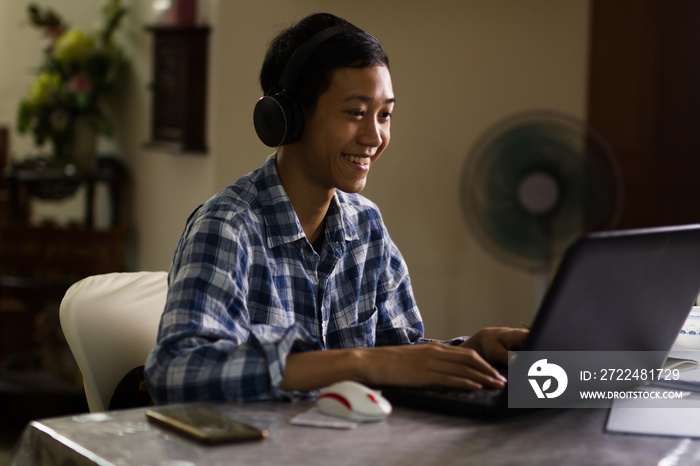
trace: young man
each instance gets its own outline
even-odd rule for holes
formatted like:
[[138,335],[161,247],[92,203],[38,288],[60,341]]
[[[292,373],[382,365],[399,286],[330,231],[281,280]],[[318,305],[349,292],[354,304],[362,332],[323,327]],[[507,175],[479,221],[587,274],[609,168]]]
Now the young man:
[[[423,338],[423,323],[414,299],[406,265],[383,224],[378,207],[358,194],[365,186],[367,174],[389,143],[391,118],[395,102],[387,57],[377,40],[332,14],[312,15],[284,31],[271,43],[259,76],[265,96],[256,109],[256,129],[265,141],[271,132],[285,136],[263,166],[214,196],[191,215],[178,245],[170,272],[168,297],[156,345],[146,364],[146,376],[152,397],[159,403],[206,399],[243,400],[295,397],[347,378],[368,384],[413,386],[436,385],[466,389],[503,386],[504,379],[487,361],[506,362],[507,350],[517,348],[525,338],[525,330],[499,328],[483,329],[470,338],[434,343]],[[282,120],[283,130],[275,127]]]

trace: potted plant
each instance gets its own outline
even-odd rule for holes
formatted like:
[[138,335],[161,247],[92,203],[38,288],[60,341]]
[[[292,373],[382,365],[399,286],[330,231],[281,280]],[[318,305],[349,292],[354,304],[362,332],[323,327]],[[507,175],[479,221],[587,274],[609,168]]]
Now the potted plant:
[[48,165],[58,168],[70,166],[73,172],[89,172],[95,168],[97,135],[111,135],[111,123],[107,112],[108,100],[118,89],[126,62],[122,51],[113,40],[114,32],[118,29],[126,11],[119,0],[108,0],[102,10],[103,20],[96,30],[89,32],[68,25],[56,12],[49,8],[42,9],[35,4],[29,4],[28,13],[31,24],[41,30],[46,40],[42,60],[35,77],[26,94],[19,104],[17,116],[17,129],[20,134],[31,133],[37,147],[49,142],[53,150]]

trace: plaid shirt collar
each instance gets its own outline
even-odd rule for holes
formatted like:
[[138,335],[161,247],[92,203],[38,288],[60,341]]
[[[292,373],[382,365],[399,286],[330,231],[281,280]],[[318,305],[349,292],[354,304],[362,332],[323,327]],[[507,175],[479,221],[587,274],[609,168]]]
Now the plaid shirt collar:
[[[267,247],[272,248],[306,238],[300,223],[289,198],[280,180],[276,164],[276,154],[272,154],[267,160],[259,172],[255,184],[260,199],[267,236]],[[347,242],[359,239],[356,227],[352,222],[346,222],[350,207],[347,203],[347,194],[337,190],[331,201],[326,218],[326,237],[337,256],[345,251]]]

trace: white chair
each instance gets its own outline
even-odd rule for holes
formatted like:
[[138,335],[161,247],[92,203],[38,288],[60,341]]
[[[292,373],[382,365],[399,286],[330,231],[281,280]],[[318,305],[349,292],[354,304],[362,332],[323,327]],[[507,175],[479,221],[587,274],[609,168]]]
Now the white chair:
[[116,386],[130,370],[144,364],[148,354],[155,345],[159,320],[164,308],[167,286],[167,272],[135,272],[131,273],[112,273],[87,277],[71,286],[67,291],[60,306],[60,322],[67,341],[82,374],[85,393],[90,411],[98,412],[107,410]]

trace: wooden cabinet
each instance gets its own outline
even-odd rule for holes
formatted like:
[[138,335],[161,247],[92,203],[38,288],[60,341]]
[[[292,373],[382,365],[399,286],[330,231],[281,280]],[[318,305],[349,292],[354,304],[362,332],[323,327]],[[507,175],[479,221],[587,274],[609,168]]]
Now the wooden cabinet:
[[[47,355],[70,354],[62,340],[57,340],[52,336],[61,335],[58,323],[58,305],[70,285],[86,276],[103,273],[124,271],[129,230],[125,223],[123,196],[128,177],[127,169],[116,157],[99,157],[97,171],[90,175],[70,175],[60,170],[46,169],[43,158],[27,158],[11,166],[2,179],[8,185],[9,213],[0,223],[0,365],[18,355],[26,359],[27,354],[38,356],[44,365]],[[85,215],[82,224],[65,227],[29,224],[28,207],[32,198],[57,201],[71,198],[80,185],[85,187]],[[105,183],[109,189],[111,221],[109,228],[94,228],[93,190],[98,183]],[[36,348],[42,351],[29,351]]]
[[190,26],[154,26],[147,29],[153,36],[153,80],[151,85],[152,97],[151,145],[168,148],[174,151],[202,153],[206,152],[206,102],[209,28]]
[[637,227],[700,222],[700,102],[700,3],[696,0],[592,0],[588,120],[608,142],[618,158],[624,182],[624,205],[619,227]]

